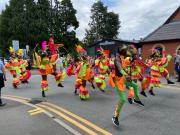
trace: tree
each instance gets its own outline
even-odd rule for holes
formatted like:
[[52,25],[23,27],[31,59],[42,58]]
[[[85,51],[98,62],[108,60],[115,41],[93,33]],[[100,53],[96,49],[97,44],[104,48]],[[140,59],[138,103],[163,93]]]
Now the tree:
[[21,48],[25,47],[25,45],[29,44],[33,44],[34,36],[33,36],[35,29],[34,21],[35,17],[34,13],[35,9],[35,4],[34,0],[11,0],[9,4],[4,11],[2,11],[0,22],[0,31],[1,35],[0,40],[0,45],[5,47],[7,49],[12,44],[12,40],[19,40],[20,42],[20,46]]
[[63,43],[65,44],[67,49],[70,51],[74,50],[74,45],[78,43],[79,41],[77,37],[76,39],[76,34],[75,30],[79,27],[79,23],[77,20],[76,15],[76,11],[73,7],[71,0],[62,0],[60,3],[58,0],[54,0],[55,6],[54,5],[51,7],[49,0],[10,0],[9,5],[7,5],[4,11],[2,11],[0,18],[0,48],[3,49],[7,49],[12,44],[12,40],[19,40],[20,44],[20,48],[24,48],[26,44],[30,45],[30,48],[34,48],[34,47],[37,42],[41,42],[44,40],[48,40],[51,33],[52,35],[53,33],[56,44],[57,43]]
[[89,24],[90,29],[86,29],[85,37],[84,39],[84,43],[87,45],[89,45],[93,43],[99,39],[116,38],[118,34],[118,31],[120,27],[119,15],[114,13],[115,12],[108,12],[107,6],[104,6],[103,2],[99,1],[95,3],[94,3],[91,9],[91,22]]
[[59,42],[64,43],[65,46],[68,51],[73,52],[75,51],[75,43],[76,45],[79,41],[77,37],[76,38],[76,34],[75,30],[79,27],[79,22],[77,20],[76,15],[76,11],[73,7],[71,0],[63,0],[60,2],[57,0],[55,0],[55,6],[53,10],[53,23],[54,21],[53,27],[55,40]]
[[48,39],[51,32],[51,26],[52,18],[51,13],[50,4],[48,0],[38,0],[36,5],[35,14],[35,18],[32,24],[34,24],[34,26],[31,26],[35,28],[34,33],[35,31],[34,35],[34,39],[37,41],[35,42],[42,42],[42,40],[46,40]]
[[11,35],[11,32],[9,28],[10,28],[10,21],[12,16],[11,12],[12,14],[10,6],[6,5],[6,10],[2,11],[0,19],[0,50],[2,51],[1,53],[5,52],[4,53],[8,52],[7,47],[8,49],[8,45],[10,44],[9,36]]

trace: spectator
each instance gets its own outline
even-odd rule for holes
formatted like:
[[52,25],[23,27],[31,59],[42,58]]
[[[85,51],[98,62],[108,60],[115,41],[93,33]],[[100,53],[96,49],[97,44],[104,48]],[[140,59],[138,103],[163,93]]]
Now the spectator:
[[179,74],[180,71],[179,72],[180,61],[180,49],[179,49],[175,58],[175,62],[174,60],[175,66],[175,70],[178,75],[178,82],[180,82],[180,77],[179,79],[180,75],[180,72]]
[[5,85],[4,86],[4,81],[6,81],[6,77],[5,68],[3,63],[1,59],[0,60],[0,107],[5,105],[6,104],[2,102],[1,95],[1,90]]

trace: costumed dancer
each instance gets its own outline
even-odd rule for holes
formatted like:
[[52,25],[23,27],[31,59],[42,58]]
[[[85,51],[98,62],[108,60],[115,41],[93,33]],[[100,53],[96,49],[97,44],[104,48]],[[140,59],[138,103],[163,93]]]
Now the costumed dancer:
[[154,88],[156,87],[160,88],[161,86],[160,78],[161,76],[159,64],[160,64],[161,60],[160,52],[158,50],[154,49],[153,48],[152,53],[149,58],[147,62],[148,62],[148,66],[149,64],[151,68],[150,74],[151,78],[151,83],[149,93],[154,96],[155,95],[153,91]]
[[[41,48],[42,47],[40,54],[39,52],[39,54],[35,52],[35,51],[38,46],[38,45],[35,47],[33,55],[33,61],[35,62],[34,65],[39,68],[39,71],[42,77],[41,86],[42,93],[42,97],[46,97],[45,92],[48,91],[48,84],[47,77],[50,73],[51,74],[54,76],[57,83],[58,87],[63,87],[63,85],[61,83],[62,79],[63,79],[65,74],[63,72],[59,71],[57,73],[56,66],[56,61],[57,61],[59,56],[56,51],[56,50],[54,51],[53,49],[53,52],[51,47],[50,46],[51,50],[49,51],[53,53],[48,54],[47,52],[48,48],[46,47],[48,47],[46,41],[44,41],[43,40]],[[57,46],[56,49],[58,48]]]
[[19,67],[21,71],[19,78],[19,79],[21,82],[22,83],[28,83],[29,78],[30,80],[31,74],[30,70],[26,70],[27,66],[28,68],[28,64],[27,60],[23,59],[23,49],[19,49],[17,53],[19,63]]
[[[113,115],[112,121],[114,125],[119,126],[119,120],[120,113],[124,104],[126,100],[125,91],[125,85],[129,87],[136,88],[138,88],[136,84],[135,83],[131,81],[131,77],[127,74],[125,70],[127,65],[125,58],[128,57],[130,53],[127,47],[128,46],[122,46],[118,48],[117,54],[114,62],[115,66],[115,73],[113,79],[113,83],[111,80],[111,86],[114,86],[119,97],[119,100],[115,108],[114,117]],[[136,100],[138,104],[142,104],[138,97],[138,94],[136,94],[135,97],[135,102]]]
[[72,76],[75,75],[75,60],[69,56],[68,55],[69,58],[67,60],[68,66],[66,70],[66,72],[68,76]]
[[128,65],[126,69],[126,70],[128,74],[129,74],[131,78],[130,82],[128,81],[126,82],[128,82],[126,86],[129,88],[128,95],[128,100],[131,105],[133,103],[132,100],[135,96],[134,102],[139,104],[143,106],[145,105],[140,102],[138,101],[140,101],[138,93],[139,93],[139,88],[137,83],[139,80],[144,87],[142,89],[146,88],[145,87],[145,83],[147,88],[149,84],[150,86],[150,81],[148,77],[144,75],[144,72],[147,67],[148,69],[148,67],[143,61],[138,58],[137,50],[134,46],[130,46],[128,47],[131,54],[130,63],[129,67]]
[[161,58],[161,61],[159,63],[160,73],[162,77],[166,78],[168,84],[173,84],[175,83],[170,80],[170,78],[169,71],[168,73],[167,67],[172,58],[172,56],[170,55],[165,55],[164,52]]
[[56,71],[60,76],[62,73],[62,76],[60,80],[59,81],[59,82],[63,81],[66,76],[66,72],[65,68],[63,64],[63,57],[60,56],[57,60],[56,63]]
[[113,77],[112,75],[113,79],[112,77],[113,83],[111,80],[111,84],[114,88],[115,87],[117,93],[119,97],[119,100],[115,108],[114,115],[112,119],[113,124],[116,124],[114,125],[119,126],[119,119],[118,121],[120,114],[120,113],[124,104],[126,100],[125,93],[125,76],[127,75],[123,70],[122,66],[123,62],[122,64],[122,59],[125,59],[127,55],[127,48],[126,46],[122,46],[118,48],[117,54],[114,62],[115,68],[115,73]]
[[79,55],[79,61],[77,62],[76,75],[75,91],[75,93],[77,93],[77,89],[79,89],[79,96],[81,100],[85,100],[89,99],[89,94],[88,90],[86,86],[86,82],[89,80],[90,74],[90,68],[87,62],[87,54],[86,56],[87,52],[82,48],[83,47],[77,46],[77,49],[76,49]]
[[65,72],[59,72],[61,71],[55,72],[57,71],[56,68],[56,63],[59,57],[58,50],[58,48],[65,46],[62,44],[55,44],[54,41],[53,35],[51,34],[49,39],[48,46],[47,46],[50,51],[50,62],[52,66],[53,67],[52,72],[51,74],[55,76],[56,84],[57,82],[58,87],[65,87],[61,84],[63,83],[61,83],[65,76]]
[[105,81],[106,77],[106,74],[107,76],[110,72],[109,67],[109,60],[104,53],[104,51],[101,47],[100,50],[99,48],[97,52],[99,57],[99,59],[98,57],[95,61],[95,66],[98,70],[98,74],[96,74],[96,77],[95,75],[94,80],[97,86],[100,91],[105,92],[106,84],[106,79]]
[[15,89],[16,88],[20,85],[20,81],[18,77],[19,74],[20,76],[21,71],[19,67],[20,65],[20,64],[17,57],[16,56],[14,49],[11,47],[9,48],[10,56],[10,60],[5,64],[5,68],[10,71],[10,72],[13,77],[12,85]]

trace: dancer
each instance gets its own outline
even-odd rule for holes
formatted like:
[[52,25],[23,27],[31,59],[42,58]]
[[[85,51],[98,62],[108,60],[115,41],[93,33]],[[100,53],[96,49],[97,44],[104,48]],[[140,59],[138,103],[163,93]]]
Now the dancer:
[[90,68],[88,63],[87,62],[87,53],[82,47],[78,45],[76,49],[79,55],[79,60],[76,60],[77,67],[76,70],[76,76],[75,91],[74,93],[76,94],[77,93],[77,89],[79,89],[79,96],[81,100],[85,100],[89,99],[89,94],[88,90],[86,86],[86,82],[89,80],[90,76]]
[[5,64],[5,68],[10,71],[10,72],[13,77],[12,85],[15,89],[16,88],[20,85],[20,81],[18,77],[18,74],[19,76],[21,72],[20,68],[20,64],[17,57],[15,52],[13,48],[11,47],[9,48],[10,56],[10,60]]
[[95,61],[95,65],[98,70],[98,74],[96,74],[95,78],[94,76],[94,81],[95,81],[97,86],[100,91],[105,92],[106,85],[106,81],[105,80],[107,75],[110,74],[109,65],[109,60],[104,53],[104,51],[101,47],[97,52],[98,52],[99,58],[98,57]]
[[[135,89],[135,91],[139,88],[138,87],[132,80],[131,82],[131,77],[127,74],[125,70],[127,66],[126,60],[125,59],[131,54],[127,47],[127,46],[122,45],[124,46],[119,47],[117,52],[117,56],[116,56],[114,64],[115,64],[115,76],[113,77],[114,83],[115,88],[119,97],[119,100],[116,106],[113,118],[112,119],[113,124],[117,126],[119,126],[119,121],[118,119],[123,106],[126,100],[125,93],[125,85],[129,87],[131,87]],[[134,101],[138,103],[143,105],[139,99],[137,92],[135,92],[135,100]]]
[[160,88],[161,86],[160,78],[161,76],[160,69],[160,65],[159,65],[161,61],[161,59],[160,52],[158,50],[154,49],[153,48],[152,53],[149,58],[148,61],[148,63],[151,67],[151,73],[150,71],[151,79],[151,84],[149,92],[151,96],[152,95],[155,96],[154,92],[153,91],[154,88],[156,87]]
[[125,79],[125,84],[128,89],[128,102],[131,104],[133,104],[133,102],[139,105],[144,106],[144,105],[140,100],[138,92],[139,94],[139,87],[137,83],[137,81],[142,79],[141,68],[142,64],[141,66],[137,63],[139,63],[137,56],[137,49],[132,45],[127,47],[128,49],[129,55],[128,53],[129,57],[127,57],[123,60],[122,58],[123,63],[125,63],[125,67],[124,65],[123,68],[126,73],[126,74],[130,77]]
[[[46,97],[45,92],[48,91],[48,84],[47,77],[50,73],[51,74],[54,76],[57,83],[58,87],[64,87],[61,83],[65,75],[63,72],[59,71],[56,70],[56,63],[59,57],[58,53],[57,52],[58,47],[64,46],[61,44],[53,44],[54,42],[52,36],[49,41],[49,42],[48,46],[46,41],[44,41],[42,42],[41,51],[41,53],[37,54],[36,51],[37,47],[38,49],[39,44],[35,47],[33,55],[33,61],[36,63],[34,63],[39,69],[39,71],[42,77],[41,86],[42,93],[42,97]],[[48,48],[50,50],[50,54],[47,53]]]
[[29,78],[30,80],[31,74],[30,70],[26,70],[27,66],[28,68],[28,64],[27,60],[23,59],[23,50],[21,49],[19,49],[17,53],[18,61],[19,63],[19,67],[21,71],[19,78],[19,79],[21,82],[22,83],[28,83]]
[[160,73],[162,77],[164,77],[167,81],[168,84],[173,84],[175,83],[170,80],[169,70],[168,72],[167,67],[172,58],[172,56],[170,55],[163,54],[159,63],[158,64],[160,69]]
[[114,61],[115,67],[115,76],[113,77],[114,83],[115,88],[117,93],[119,97],[119,100],[115,108],[114,116],[113,116],[112,120],[113,124],[116,124],[114,125],[119,126],[119,121],[118,119],[122,108],[126,100],[125,93],[124,91],[125,87],[124,80],[125,82],[125,77],[127,74],[123,71],[122,64],[123,66],[122,59],[123,59],[127,57],[127,48],[126,46],[122,46],[118,48],[117,55],[115,59],[115,63]]

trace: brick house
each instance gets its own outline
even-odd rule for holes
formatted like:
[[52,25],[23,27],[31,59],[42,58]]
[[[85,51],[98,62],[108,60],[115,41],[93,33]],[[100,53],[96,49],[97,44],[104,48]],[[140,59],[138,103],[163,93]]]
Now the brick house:
[[[142,40],[141,45],[142,43],[142,55],[143,59],[145,59],[149,56],[150,52],[151,49],[154,48],[161,50],[159,51],[164,51],[168,54],[169,54],[173,55],[173,59],[174,59],[174,55],[180,48],[180,6],[167,20],[166,22]],[[173,71],[174,73],[174,64],[172,59],[170,63],[169,64],[168,69],[172,75]]]

